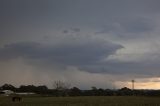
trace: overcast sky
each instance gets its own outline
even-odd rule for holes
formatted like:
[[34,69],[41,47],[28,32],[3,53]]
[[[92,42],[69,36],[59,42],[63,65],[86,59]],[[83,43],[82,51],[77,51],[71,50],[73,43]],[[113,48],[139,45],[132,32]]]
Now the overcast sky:
[[53,82],[57,80],[61,80],[83,89],[90,89],[91,86],[95,86],[99,88],[118,88],[126,86],[131,87],[130,80],[135,79],[136,83],[135,88],[154,89],[160,88],[160,68],[160,9],[160,0],[0,0],[0,84],[9,83],[17,86],[27,84],[41,85],[42,84],[52,87]]

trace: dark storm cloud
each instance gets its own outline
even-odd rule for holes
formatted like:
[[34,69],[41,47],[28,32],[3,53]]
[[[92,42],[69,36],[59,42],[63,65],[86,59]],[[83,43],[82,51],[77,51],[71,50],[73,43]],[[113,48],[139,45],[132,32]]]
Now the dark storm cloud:
[[76,67],[81,70],[86,71],[90,73],[101,73],[118,75],[129,74],[150,75],[156,75],[159,71],[159,60],[155,60],[154,62],[147,61],[149,62],[140,61],[142,62],[126,62],[114,60],[110,60],[104,61],[103,60],[109,56],[114,54],[117,50],[123,48],[123,46],[115,44],[110,42],[100,41],[87,41],[89,42],[84,41],[83,43],[66,44],[62,44],[49,46],[43,44],[32,42],[23,42],[10,44],[6,45],[2,48],[0,48],[0,60],[2,61],[20,58],[22,58],[27,61],[28,60],[29,64],[34,65],[38,64],[41,65],[37,67],[39,67],[43,66],[43,68],[46,67],[51,67],[56,65],[56,68],[65,69],[65,67],[72,66]]
[[126,62],[120,61],[122,62],[116,61],[106,61],[108,62],[98,63],[93,65],[93,64],[88,65],[84,65],[80,67],[81,70],[85,70],[91,73],[101,73],[105,74],[118,75],[123,75],[127,74],[132,75],[137,75],[144,76],[142,75],[149,76],[155,76],[159,75],[159,72],[160,64],[155,61],[156,62],[152,62],[146,63],[144,61],[142,62]]
[[[150,24],[150,22],[135,20],[134,18],[140,17],[151,16],[155,11],[159,11],[159,7],[157,4],[160,2],[156,0],[151,1],[149,0],[124,0],[120,1],[114,0],[99,0],[101,1],[93,0],[87,0],[83,1],[79,0],[78,1],[70,0],[65,1],[57,0],[26,0],[13,0],[15,1],[9,0],[1,0],[0,7],[0,15],[1,13],[0,22],[0,35],[2,39],[6,39],[11,37],[11,35],[18,36],[26,36],[30,35],[34,36],[35,33],[40,32],[44,32],[48,29],[52,29],[56,26],[71,26],[71,27],[75,25],[82,26],[97,27],[101,26],[105,23],[107,23],[105,28],[97,32],[106,32],[111,31],[118,32],[116,27],[111,23],[109,22],[118,22],[126,31],[127,32],[143,32],[149,30],[151,30],[152,25],[148,25]],[[74,31],[79,32],[79,28],[75,30],[73,27]],[[130,21],[127,20],[131,18],[131,19],[134,19]]]
[[46,46],[38,43],[30,42],[24,42],[11,44],[7,45],[0,49],[0,59],[2,60],[15,59],[19,57],[26,59],[35,60],[45,61],[49,63],[46,64],[51,64],[53,63],[65,66],[74,66],[81,67],[87,65],[94,65],[100,63],[100,61],[112,54],[114,54],[118,49],[122,48],[122,46],[108,42],[101,42],[87,41],[89,42],[84,42],[81,44],[69,44],[54,46]]
[[[4,63],[0,65],[1,73],[0,71],[1,82],[8,80],[15,82],[24,78],[16,78],[23,73],[30,73],[30,77],[26,76],[23,81],[24,82],[30,79],[31,84],[33,80],[37,83],[36,77],[42,72],[40,78],[42,82],[45,74],[47,74],[45,82],[47,82],[49,77],[52,81],[53,78],[57,79],[60,77],[65,77],[67,73],[69,76],[65,78],[72,80],[70,81],[84,82],[88,81],[87,85],[95,81],[95,86],[102,82],[104,86],[108,77],[104,80],[101,76],[102,75],[112,74],[114,76],[119,75],[123,77],[130,76],[137,74],[141,76],[146,75],[154,76],[159,75],[160,63],[160,56],[155,54],[160,52],[159,35],[160,0],[0,0],[0,63]],[[35,71],[36,73],[33,79],[31,78]],[[91,75],[98,75],[102,74],[94,77]],[[13,76],[14,75],[13,79],[8,79]],[[88,80],[89,76],[92,80]],[[121,80],[121,78],[117,78],[117,80]],[[140,53],[143,55],[136,55]],[[103,41],[98,39],[103,39]]]

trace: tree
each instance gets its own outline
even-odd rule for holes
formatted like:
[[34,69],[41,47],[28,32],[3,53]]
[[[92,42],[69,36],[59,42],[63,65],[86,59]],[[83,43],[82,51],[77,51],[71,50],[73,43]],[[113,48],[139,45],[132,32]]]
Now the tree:
[[29,85],[25,86],[26,85],[21,85],[19,88],[19,92],[36,92],[36,89],[37,87],[33,85]]
[[57,91],[57,96],[68,96],[68,92],[70,87],[70,84],[59,80],[57,82],[56,80],[53,84],[54,89]]
[[95,91],[98,89],[94,86],[92,86],[91,89]]
[[58,90],[62,90],[69,89],[70,88],[70,84],[59,80],[57,81],[55,81],[53,85],[54,89]]
[[82,92],[81,91],[79,88],[75,87],[74,87],[70,89],[70,96],[80,96]]
[[94,86],[92,86],[91,89],[92,95],[95,96],[96,96],[98,92],[97,93],[98,89]]
[[37,86],[36,89],[36,93],[41,94],[46,94],[48,92],[48,88],[44,85],[40,85],[42,86]]
[[126,87],[121,88],[118,92],[121,94],[119,95],[132,95],[133,91],[132,93],[132,90]]
[[5,84],[0,88],[3,90],[10,90],[15,91],[16,89],[13,85],[9,84]]

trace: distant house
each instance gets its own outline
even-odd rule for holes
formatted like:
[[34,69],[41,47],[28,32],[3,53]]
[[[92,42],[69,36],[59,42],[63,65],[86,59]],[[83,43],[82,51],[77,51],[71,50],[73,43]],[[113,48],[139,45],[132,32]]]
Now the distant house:
[[19,92],[21,93],[14,92],[10,90],[2,90],[1,92],[0,90],[0,95],[7,96],[12,95],[10,94],[19,95],[33,95],[37,93],[29,92]]
[[13,91],[9,90],[2,90],[1,92],[0,90],[0,94],[3,95],[8,96],[14,93]]
[[29,92],[19,92],[21,93],[16,93],[14,94],[21,95],[33,95],[37,93]]

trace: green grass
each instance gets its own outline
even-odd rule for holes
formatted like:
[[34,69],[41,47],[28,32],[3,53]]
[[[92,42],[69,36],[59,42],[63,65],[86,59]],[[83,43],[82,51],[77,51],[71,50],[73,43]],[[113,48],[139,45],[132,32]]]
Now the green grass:
[[20,102],[15,102],[15,103],[11,101],[11,97],[0,97],[0,106],[160,106],[160,98],[158,97],[137,97],[129,96],[131,97],[125,96],[118,96],[104,97],[100,96],[102,97],[23,97],[23,100]]

